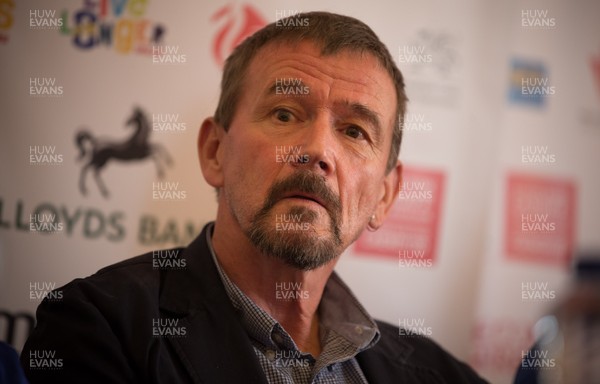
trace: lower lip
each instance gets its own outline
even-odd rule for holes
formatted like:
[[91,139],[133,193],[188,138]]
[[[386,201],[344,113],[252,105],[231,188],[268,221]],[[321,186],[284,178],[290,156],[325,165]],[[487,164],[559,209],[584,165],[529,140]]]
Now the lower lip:
[[320,207],[324,208],[321,204],[313,200],[308,199],[299,197],[288,197],[283,199],[284,200],[293,200],[296,202],[302,202],[316,205]]

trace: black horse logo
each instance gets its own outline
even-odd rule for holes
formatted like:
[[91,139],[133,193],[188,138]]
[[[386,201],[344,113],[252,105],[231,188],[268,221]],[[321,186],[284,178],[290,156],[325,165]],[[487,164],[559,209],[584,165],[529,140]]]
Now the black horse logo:
[[135,131],[128,139],[123,142],[102,142],[96,139],[92,134],[85,130],[79,131],[76,136],[76,144],[80,151],[78,160],[82,160],[87,157],[87,161],[81,170],[79,182],[79,189],[83,195],[87,195],[87,190],[85,182],[87,172],[92,168],[96,182],[103,196],[108,197],[109,193],[100,177],[100,172],[107,164],[110,159],[125,161],[142,160],[149,157],[155,162],[157,169],[158,177],[163,179],[164,173],[164,168],[163,164],[172,165],[172,159],[164,147],[160,144],[147,142],[151,131],[148,119],[144,113],[140,108],[136,107],[132,116],[126,121],[126,126],[135,125]]

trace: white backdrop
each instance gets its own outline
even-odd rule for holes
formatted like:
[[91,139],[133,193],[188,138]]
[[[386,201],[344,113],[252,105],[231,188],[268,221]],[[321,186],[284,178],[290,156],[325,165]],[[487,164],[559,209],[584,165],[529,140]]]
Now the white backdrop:
[[[93,273],[101,267],[146,251],[187,243],[216,212],[214,191],[202,180],[194,146],[200,122],[214,111],[218,97],[222,60],[243,35],[284,14],[313,10],[327,10],[354,16],[369,24],[389,48],[405,75],[410,101],[401,158],[406,167],[405,190],[386,225],[374,237],[366,235],[342,257],[337,270],[375,317],[423,331],[494,382],[509,382],[524,350],[532,343],[531,324],[558,302],[568,281],[570,256],[576,249],[599,249],[600,185],[595,169],[600,159],[600,4],[593,1],[463,1],[450,3],[430,0],[418,2],[214,1],[209,4],[190,1],[59,1],[55,2],[0,0],[0,51],[2,98],[0,105],[0,310],[33,313],[46,289]],[[100,174],[110,196],[103,197],[91,171],[86,177],[87,195],[82,194],[77,183],[86,160],[78,160],[77,134],[86,130],[97,142],[124,143],[135,129],[125,124],[139,106],[153,124],[149,141],[163,147],[173,159],[160,180],[152,159],[134,162],[109,161]],[[45,226],[57,232],[50,234],[30,230]],[[14,345],[19,349],[24,340],[17,338]]]

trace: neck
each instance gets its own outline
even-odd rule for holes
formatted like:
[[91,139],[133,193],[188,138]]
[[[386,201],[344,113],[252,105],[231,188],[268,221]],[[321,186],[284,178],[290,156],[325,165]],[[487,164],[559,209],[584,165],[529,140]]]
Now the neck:
[[309,271],[298,270],[277,259],[259,252],[240,229],[236,221],[226,215],[218,214],[212,237],[212,244],[220,264],[231,281],[235,284],[252,300],[276,320],[292,338],[301,351],[311,353],[315,358],[320,352],[318,308],[325,285],[335,265],[336,260],[316,269]]

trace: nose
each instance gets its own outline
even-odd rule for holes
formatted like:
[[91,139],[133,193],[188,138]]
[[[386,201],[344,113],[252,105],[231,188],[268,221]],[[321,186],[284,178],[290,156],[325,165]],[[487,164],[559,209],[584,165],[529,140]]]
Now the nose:
[[327,176],[335,173],[336,161],[336,148],[335,131],[331,122],[327,116],[322,116],[313,121],[309,126],[305,127],[302,131],[300,139],[302,151],[302,156],[291,166],[298,167],[304,167],[324,176]]

